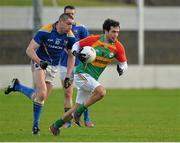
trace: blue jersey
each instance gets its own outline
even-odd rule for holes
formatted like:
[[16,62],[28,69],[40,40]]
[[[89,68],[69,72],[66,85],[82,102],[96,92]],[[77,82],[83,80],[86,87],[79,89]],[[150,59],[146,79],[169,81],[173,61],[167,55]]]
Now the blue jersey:
[[36,51],[37,54],[40,59],[50,62],[50,64],[54,66],[58,65],[61,57],[64,50],[65,49],[71,49],[73,44],[75,43],[75,39],[74,35],[71,30],[69,33],[59,34],[57,31],[56,26],[55,28],[56,23],[54,24],[49,24],[44,26],[35,34],[34,39],[40,46]]
[[[88,35],[89,37],[89,33],[88,30],[85,28],[86,27],[80,24],[74,23],[72,26],[72,31],[76,39],[76,41],[78,41],[87,37]],[[63,66],[67,67],[68,54],[66,50],[64,50],[64,52],[60,62],[60,65]],[[76,61],[75,65],[78,65],[79,63],[79,61],[76,57]]]

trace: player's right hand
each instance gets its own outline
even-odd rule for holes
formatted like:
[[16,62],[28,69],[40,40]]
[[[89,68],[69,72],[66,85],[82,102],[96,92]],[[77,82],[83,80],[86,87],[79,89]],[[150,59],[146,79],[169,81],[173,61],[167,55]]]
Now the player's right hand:
[[42,61],[44,60],[40,61],[40,66],[44,71],[46,69],[49,64],[49,62],[47,61]]
[[69,77],[66,77],[64,80],[64,88],[68,88],[71,84],[71,81]]

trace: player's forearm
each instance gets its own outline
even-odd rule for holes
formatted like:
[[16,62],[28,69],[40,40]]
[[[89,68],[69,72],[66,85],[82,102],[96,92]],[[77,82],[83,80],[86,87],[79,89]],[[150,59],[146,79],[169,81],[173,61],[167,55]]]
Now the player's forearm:
[[33,40],[32,40],[26,50],[26,54],[34,61],[39,64],[40,64],[41,59],[38,57],[35,51],[38,47],[39,46],[35,44]]
[[70,52],[72,51],[68,51],[68,59],[67,68],[67,72],[66,77],[70,77],[73,71],[75,63],[75,56]]
[[27,55],[34,61],[39,64],[40,64],[40,60],[41,61],[37,55],[36,55],[35,51],[33,51],[29,49],[27,49],[26,52]]
[[77,43],[73,43],[75,44],[73,45],[71,50],[68,50],[68,57],[67,68],[67,72],[66,77],[71,77],[71,75],[73,71],[75,63],[75,61],[77,54],[79,51],[80,47],[79,42],[75,42]]

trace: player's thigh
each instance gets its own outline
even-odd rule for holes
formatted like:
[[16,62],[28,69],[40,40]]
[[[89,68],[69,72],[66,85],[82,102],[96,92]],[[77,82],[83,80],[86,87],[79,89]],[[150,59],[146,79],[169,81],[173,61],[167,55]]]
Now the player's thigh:
[[51,83],[47,82],[46,83],[47,91],[47,95],[49,95],[52,90],[53,86]]
[[60,76],[61,84],[63,88],[65,95],[66,96],[72,96],[73,92],[74,82],[74,73],[72,73],[70,78],[72,83],[68,88],[64,88],[64,80],[66,77],[67,71],[67,67],[63,66],[60,66]]
[[[64,80],[66,76],[67,71],[67,67],[63,66],[60,66],[60,80],[63,81],[64,81]],[[63,83],[62,84],[63,86]]]
[[80,89],[81,90],[92,92],[96,89],[95,88],[99,86],[100,85],[101,85],[100,83],[88,74],[86,73],[78,73],[80,74],[75,74],[75,83],[78,90]]
[[77,92],[76,100],[76,104],[83,104],[86,100],[87,98],[91,96],[91,91],[84,90],[82,89],[78,89]]
[[97,81],[92,77],[88,74],[75,74],[75,81],[77,88],[77,92],[76,103],[80,104],[84,103],[85,100],[92,95],[92,91],[93,93],[95,89],[99,86],[100,86],[100,83]]
[[47,91],[47,89],[45,79],[45,72],[43,70],[39,69],[40,70],[34,70],[33,73],[33,79],[35,87],[37,92],[42,91]]
[[[63,82],[66,77],[67,71],[67,67],[63,66],[60,66],[60,78]],[[73,73],[72,73],[70,78],[73,82],[74,78],[74,70]],[[62,85],[63,85],[63,84],[62,83]]]
[[45,81],[50,84],[54,85],[54,81],[56,74],[58,71],[58,67],[56,66],[48,65],[48,66],[45,71],[46,74]]

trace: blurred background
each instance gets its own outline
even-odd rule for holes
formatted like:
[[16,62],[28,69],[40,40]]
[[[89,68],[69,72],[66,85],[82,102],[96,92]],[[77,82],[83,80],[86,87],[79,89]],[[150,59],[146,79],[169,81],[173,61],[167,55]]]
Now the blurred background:
[[[112,18],[120,21],[121,33],[120,31],[119,39],[125,47],[128,59],[129,69],[122,77],[118,78],[118,75],[116,71],[116,60],[105,71],[100,80],[107,88],[179,88],[180,84],[180,42],[178,41],[180,38],[180,0],[96,0],[89,0],[91,1],[83,0],[0,0],[0,7],[0,75],[0,88],[14,77],[20,78],[25,84],[32,85],[30,66],[30,59],[26,56],[25,51],[34,33],[41,25],[49,23],[54,23],[62,12],[65,5],[73,5],[77,8],[76,18],[75,20],[85,25],[89,30],[91,34],[100,34],[102,30],[102,24],[106,18]],[[57,76],[55,83],[55,87],[60,87],[59,80],[59,73]]]

